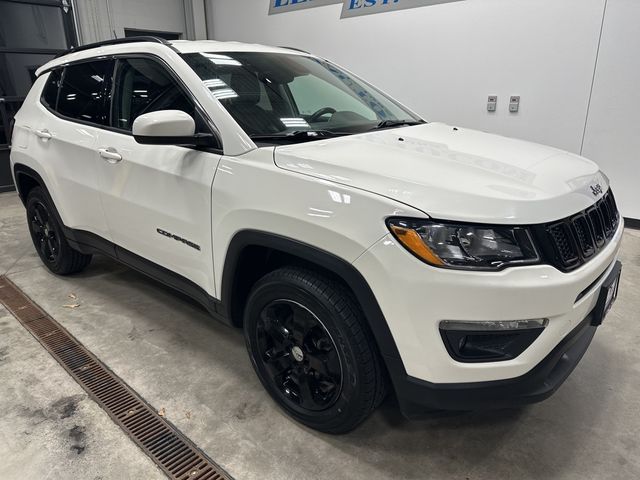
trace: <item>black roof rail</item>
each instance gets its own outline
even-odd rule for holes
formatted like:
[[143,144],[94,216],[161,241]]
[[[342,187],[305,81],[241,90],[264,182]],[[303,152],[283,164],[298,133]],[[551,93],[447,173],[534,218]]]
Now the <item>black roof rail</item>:
[[58,54],[53,58],[58,58],[65,55],[98,47],[112,45],[131,43],[148,42],[160,43],[164,45],[171,46],[171,43],[167,40],[153,36],[141,36],[137,37],[117,38],[73,47],[65,51]]
[[308,54],[312,55],[311,54],[311,53],[305,50],[293,47],[285,46],[279,46],[279,48],[282,48],[296,51]]

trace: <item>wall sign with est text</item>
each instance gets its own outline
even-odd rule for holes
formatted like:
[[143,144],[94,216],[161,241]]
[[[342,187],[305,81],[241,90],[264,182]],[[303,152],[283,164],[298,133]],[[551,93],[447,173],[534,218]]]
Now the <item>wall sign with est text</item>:
[[270,0],[269,15],[334,4],[343,4],[341,18],[347,18],[370,14],[381,13],[398,10],[428,6],[438,4],[457,2],[462,0]]

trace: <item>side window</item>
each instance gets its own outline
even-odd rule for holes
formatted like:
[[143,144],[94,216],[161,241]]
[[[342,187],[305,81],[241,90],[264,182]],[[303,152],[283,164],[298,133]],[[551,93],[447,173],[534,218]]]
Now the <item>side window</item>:
[[145,58],[131,58],[119,60],[116,74],[114,96],[112,106],[111,126],[125,130],[131,130],[134,120],[139,116],[143,114],[161,110],[182,110],[196,119],[196,130],[201,133],[205,130],[196,113],[195,105],[193,103],[161,64],[153,60]]
[[42,93],[41,102],[46,106],[55,111],[57,106],[57,102],[58,92],[60,87],[61,73],[61,69],[50,71],[49,77],[45,86]]
[[65,68],[62,80],[62,86],[58,97],[57,110],[60,114],[71,118],[90,122],[104,126],[108,123],[108,101],[104,100],[108,92],[113,69],[114,61],[110,60],[101,60],[103,61],[85,62],[69,66]]

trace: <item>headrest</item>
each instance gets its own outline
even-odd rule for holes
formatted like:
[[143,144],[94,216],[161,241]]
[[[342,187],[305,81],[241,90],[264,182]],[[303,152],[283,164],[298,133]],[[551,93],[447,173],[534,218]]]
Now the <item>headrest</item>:
[[230,87],[238,94],[238,98],[233,98],[233,103],[246,103],[255,105],[260,101],[261,93],[260,83],[256,75],[247,71],[233,73],[230,80]]

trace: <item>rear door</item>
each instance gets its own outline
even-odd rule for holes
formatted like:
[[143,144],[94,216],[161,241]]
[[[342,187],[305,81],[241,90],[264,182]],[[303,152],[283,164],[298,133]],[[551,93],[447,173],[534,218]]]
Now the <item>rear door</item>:
[[210,293],[214,292],[213,284],[211,222],[211,187],[221,154],[176,146],[138,144],[131,134],[132,123],[141,114],[170,109],[182,110],[195,117],[198,133],[210,133],[204,119],[199,113],[187,90],[167,66],[151,56],[118,58],[114,80],[110,128],[99,133],[98,150],[102,156],[99,168],[103,207],[114,243],[127,251],[119,253],[126,256],[130,252],[191,280]]
[[74,64],[50,72],[39,106],[41,112],[31,130],[33,137],[29,142],[33,157],[38,159],[39,167],[45,170],[49,189],[66,226],[74,229],[87,231],[109,239],[109,235],[101,204],[98,182],[98,155],[96,149],[98,134],[108,121],[109,104],[106,99],[114,66],[114,60],[98,60]]

